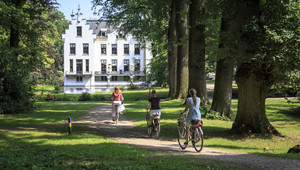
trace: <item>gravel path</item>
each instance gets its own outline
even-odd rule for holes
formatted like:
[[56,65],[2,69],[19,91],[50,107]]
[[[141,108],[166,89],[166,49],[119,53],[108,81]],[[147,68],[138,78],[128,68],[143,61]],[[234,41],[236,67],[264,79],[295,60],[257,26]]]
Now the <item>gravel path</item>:
[[252,154],[224,151],[219,150],[211,148],[206,148],[204,142],[204,147],[202,151],[198,153],[192,148],[191,144],[184,150],[181,149],[176,141],[171,140],[163,138],[156,139],[148,137],[146,133],[134,127],[134,123],[126,118],[124,115],[121,115],[117,126],[111,119],[111,105],[105,105],[96,107],[91,110],[84,116],[80,119],[73,122],[73,126],[81,124],[86,125],[90,127],[95,129],[100,135],[117,140],[120,144],[121,143],[132,145],[137,147],[149,149],[154,151],[167,152],[175,154],[179,154],[190,155],[196,156],[200,158],[210,159],[220,161],[224,163],[229,165],[233,163],[241,165],[246,169],[250,168],[259,169],[281,169],[296,170],[300,170],[300,160],[281,158],[269,157]]

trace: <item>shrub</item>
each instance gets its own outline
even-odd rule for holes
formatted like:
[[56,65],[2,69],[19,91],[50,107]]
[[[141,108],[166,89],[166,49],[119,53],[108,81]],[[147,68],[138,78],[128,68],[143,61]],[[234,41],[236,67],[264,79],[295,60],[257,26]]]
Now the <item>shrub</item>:
[[109,100],[102,94],[103,95],[99,94],[93,94],[95,95],[91,95],[93,96],[91,97],[93,101],[104,101]]
[[130,90],[135,90],[140,88],[136,85],[134,85],[131,81],[131,83],[128,88]]
[[87,92],[83,92],[79,97],[79,99],[77,100],[82,101],[90,101],[91,99],[91,94]]
[[203,106],[200,107],[201,117],[208,119],[212,119],[225,120],[230,120],[229,118],[221,116],[220,113],[213,110],[207,107]]

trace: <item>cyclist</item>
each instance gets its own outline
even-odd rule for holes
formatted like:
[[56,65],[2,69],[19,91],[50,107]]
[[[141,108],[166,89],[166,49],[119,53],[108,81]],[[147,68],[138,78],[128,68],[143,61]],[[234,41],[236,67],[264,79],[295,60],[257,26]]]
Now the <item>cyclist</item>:
[[148,126],[152,126],[153,120],[153,113],[159,113],[159,115],[161,115],[161,111],[160,98],[156,96],[156,91],[154,90],[152,90],[152,96],[149,100],[149,107],[148,107],[150,110],[150,120]]
[[191,124],[192,119],[193,120],[200,120],[201,118],[201,114],[199,109],[200,103],[201,101],[199,97],[197,97],[197,93],[195,89],[191,88],[189,91],[189,93],[191,97],[188,97],[186,101],[186,106],[184,111],[181,111],[181,115],[182,114],[187,111],[188,111],[188,114],[186,118],[186,136],[187,138],[185,144],[187,145],[189,140],[189,136]]
[[116,117],[117,107],[115,106],[118,106],[119,107],[124,99],[124,98],[121,92],[120,93],[120,88],[117,86],[115,86],[114,91],[112,94],[111,101],[112,99],[112,120],[115,121]]

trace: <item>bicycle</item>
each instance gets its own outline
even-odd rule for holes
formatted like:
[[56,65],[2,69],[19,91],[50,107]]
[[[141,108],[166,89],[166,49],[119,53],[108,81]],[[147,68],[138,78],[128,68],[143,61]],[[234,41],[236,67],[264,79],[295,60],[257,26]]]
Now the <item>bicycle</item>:
[[[202,128],[203,124],[202,120],[194,120],[190,122],[192,125],[190,129],[189,141],[191,141],[194,148],[197,152],[201,152],[201,151],[203,148],[203,132],[201,126]],[[185,143],[186,139],[186,116],[187,116],[186,112],[182,114],[181,114],[179,118],[177,119],[178,125],[178,140],[179,146],[183,149],[185,149],[187,147],[188,143]]]
[[[153,115],[153,121],[151,122],[150,121],[150,111],[149,113],[148,108],[145,109],[147,110],[146,119],[147,125],[148,127],[147,131],[150,138],[154,132],[155,136],[155,138],[158,139],[160,134],[160,113],[158,112],[154,112]],[[151,125],[152,126],[148,126],[150,123]],[[153,122],[154,121],[154,125]]]

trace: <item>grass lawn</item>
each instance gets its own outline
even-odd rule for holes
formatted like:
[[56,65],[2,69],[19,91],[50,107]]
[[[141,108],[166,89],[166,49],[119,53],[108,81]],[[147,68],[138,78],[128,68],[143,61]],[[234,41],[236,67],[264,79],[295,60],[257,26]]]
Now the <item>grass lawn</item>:
[[[242,137],[228,133],[232,126],[232,121],[211,120],[203,119],[204,123],[203,129],[205,134],[204,147],[212,147],[220,149],[251,153],[256,153],[271,156],[275,156],[300,159],[300,154],[287,154],[287,151],[292,147],[300,143],[300,116],[299,112],[300,102],[299,100],[292,100],[292,103],[288,103],[283,99],[267,99],[266,106],[266,113],[268,118],[271,123],[284,137],[265,137],[257,135]],[[179,111],[184,109],[183,101],[171,100],[173,101],[164,101],[161,103],[162,107],[161,126],[161,136],[167,137],[176,140],[177,126],[177,119],[179,115]],[[126,111],[126,116],[135,121],[135,124],[146,131],[146,127],[145,116],[146,112],[145,108],[149,102],[145,101],[137,101],[135,102],[131,102]],[[237,108],[237,99],[232,102],[234,114],[236,114]],[[264,149],[266,146],[271,150],[265,153]],[[292,110],[296,108],[299,110]]]
[[93,130],[83,126],[73,126],[73,135],[68,135],[67,118],[69,116],[74,120],[80,117],[88,110],[98,105],[109,103],[100,102],[61,102],[49,103],[42,102],[38,104],[39,108],[35,111],[29,113],[25,113],[9,115],[0,115],[0,169],[155,169],[185,169],[189,168],[194,169],[241,169],[243,168],[233,165],[229,167],[217,162],[188,156],[181,156],[164,153],[150,151],[123,144],[119,144],[114,141],[98,135]]

